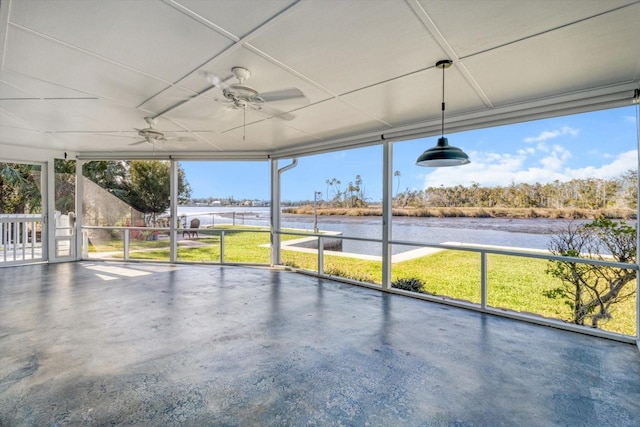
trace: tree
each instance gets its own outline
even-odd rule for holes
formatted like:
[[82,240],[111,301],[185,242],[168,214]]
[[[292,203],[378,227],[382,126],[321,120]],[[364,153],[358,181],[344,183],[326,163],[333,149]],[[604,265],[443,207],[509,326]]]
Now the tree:
[[400,182],[400,178],[401,174],[399,170],[395,170],[393,176],[397,178],[396,185],[396,197],[398,196],[399,192]]
[[[153,161],[94,161],[86,163],[83,167],[83,175],[137,210],[145,214],[148,223],[154,224],[158,214],[165,212],[170,206],[170,161],[151,160]],[[184,171],[179,164],[178,169],[178,204],[185,204],[190,201],[191,189],[186,179]]]
[[[157,215],[166,211],[170,205],[170,162],[157,160],[150,161],[131,161],[128,163],[129,169],[128,197],[127,198],[131,206],[147,215],[147,222],[155,224]],[[178,199],[179,203],[184,203],[188,202],[191,194],[191,188],[186,180],[184,172],[181,167],[178,167]]]
[[75,175],[76,169],[76,161],[72,160],[54,159],[55,183],[55,210],[60,212],[63,214],[67,214],[71,212],[75,212],[76,179]]
[[129,181],[129,176],[128,165],[126,161],[92,161],[83,164],[83,175],[109,192],[122,200],[126,201],[128,194],[127,185]]
[[638,174],[636,170],[629,170],[621,176],[619,186],[623,194],[623,204],[631,208],[635,209],[637,208],[638,192]]
[[[597,328],[600,322],[611,318],[614,305],[635,295],[636,270],[566,261],[551,260],[547,269],[547,273],[561,280],[562,285],[554,290],[545,292],[545,296],[552,298],[562,298],[572,310],[572,322],[582,326],[588,323]],[[590,259],[605,260],[635,264],[636,260],[636,227],[627,224],[623,221],[617,222],[602,218],[589,223],[577,225],[571,222],[557,235],[552,237],[549,249],[555,255],[570,257],[585,257]]]
[[330,186],[333,190],[334,194],[333,199],[333,203],[335,204],[339,204],[341,203],[342,193],[340,189],[341,181],[335,178],[330,179],[332,180],[327,180],[325,181],[328,187],[327,188],[327,200],[330,200],[329,195],[328,189]]
[[0,213],[39,213],[41,210],[42,199],[40,185],[40,179],[41,167],[38,165],[19,163],[0,163]]

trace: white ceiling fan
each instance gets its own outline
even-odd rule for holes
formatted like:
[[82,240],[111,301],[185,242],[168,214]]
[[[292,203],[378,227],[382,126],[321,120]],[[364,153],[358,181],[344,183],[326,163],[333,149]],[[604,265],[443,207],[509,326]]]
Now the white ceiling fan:
[[[269,116],[285,120],[292,120],[294,115],[279,110],[265,104],[275,102],[289,102],[294,100],[297,102],[306,98],[303,92],[296,88],[291,88],[268,92],[261,93],[252,87],[243,83],[251,77],[251,72],[247,68],[236,66],[231,69],[231,75],[225,78],[221,78],[211,72],[201,71],[201,72],[213,86],[220,88],[224,97],[223,102],[233,109],[239,110],[240,109],[244,110],[248,107],[256,111],[262,112]],[[237,79],[238,83],[228,83],[233,78]]]
[[153,144],[155,146],[156,143],[176,142],[191,141],[193,138],[179,137],[167,137],[160,131],[154,128],[157,122],[156,118],[149,117],[145,117],[144,119],[148,125],[148,127],[143,129],[133,128],[138,132],[138,136],[143,139],[134,142],[128,145],[137,145],[145,143]]

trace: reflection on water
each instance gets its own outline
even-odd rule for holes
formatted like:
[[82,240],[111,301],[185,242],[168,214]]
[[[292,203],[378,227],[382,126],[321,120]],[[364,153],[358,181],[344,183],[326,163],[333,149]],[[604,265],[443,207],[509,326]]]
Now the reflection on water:
[[[431,243],[455,242],[523,248],[547,249],[551,234],[562,227],[566,220],[544,219],[468,218],[438,218],[394,217],[392,227],[392,240]],[[227,224],[268,226],[270,222],[268,207],[243,207],[223,208],[201,207],[179,207],[179,215],[185,215],[189,218],[198,217],[202,226]],[[318,225],[320,230],[342,232],[344,236],[364,238],[381,239],[382,233],[382,218],[376,217],[318,216]],[[372,255],[381,255],[381,245],[377,243],[360,242],[345,240],[343,244],[343,251]],[[282,228],[294,228],[312,230],[314,220],[313,216],[282,214]],[[394,253],[405,251],[409,248],[395,246]]]

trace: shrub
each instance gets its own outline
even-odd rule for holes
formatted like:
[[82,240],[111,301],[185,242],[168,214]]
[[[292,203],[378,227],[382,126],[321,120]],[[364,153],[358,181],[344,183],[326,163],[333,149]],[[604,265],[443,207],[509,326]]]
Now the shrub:
[[338,268],[332,267],[327,267],[324,271],[325,274],[332,276],[341,277],[361,282],[369,283],[373,283],[376,281],[369,275],[364,273],[356,272],[346,272]]
[[401,278],[392,282],[392,287],[413,292],[424,293],[423,288],[424,284],[421,279],[417,278]]

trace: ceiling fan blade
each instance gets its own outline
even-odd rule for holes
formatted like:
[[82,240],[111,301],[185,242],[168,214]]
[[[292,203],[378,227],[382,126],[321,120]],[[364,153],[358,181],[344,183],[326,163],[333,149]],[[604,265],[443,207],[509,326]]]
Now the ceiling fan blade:
[[144,140],[140,140],[132,143],[128,145],[134,146],[132,145],[137,145],[149,142],[145,138]]
[[288,121],[292,120],[296,117],[293,114],[279,110],[269,106],[261,105],[252,105],[251,109],[261,115],[266,116],[269,118],[274,118],[283,120]]
[[[110,137],[122,138],[133,139],[139,137],[136,135],[127,135],[118,131],[116,132],[82,132],[82,134],[87,134],[92,136],[101,137],[107,137],[112,138]],[[69,133],[74,134],[74,132],[63,132],[65,133]],[[58,133],[64,133],[62,132],[55,132]]]
[[200,74],[206,78],[209,83],[216,87],[218,87],[222,89],[226,89],[230,86],[227,82],[234,76],[232,75],[225,78],[222,78],[213,73],[203,70],[199,70]]
[[268,102],[285,101],[297,99],[301,100],[306,98],[303,92],[296,88],[289,88],[281,90],[262,93],[260,95],[264,102]]
[[195,139],[191,137],[169,137],[164,139],[166,140],[164,141],[173,142],[190,142],[195,141]]

